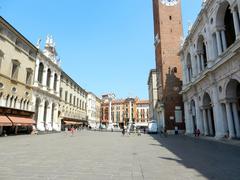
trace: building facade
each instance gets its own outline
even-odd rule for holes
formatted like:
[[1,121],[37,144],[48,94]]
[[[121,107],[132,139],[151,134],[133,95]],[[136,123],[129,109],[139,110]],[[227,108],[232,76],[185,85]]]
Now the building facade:
[[32,111],[33,103],[32,99],[33,89],[32,90],[33,83],[33,79],[35,67],[35,61],[37,54],[37,48],[33,45],[22,35],[4,19],[0,16],[0,136],[3,132],[7,134],[13,133],[17,133],[20,127],[29,127],[36,123],[32,119],[34,112]]
[[61,77],[60,98],[60,108],[59,117],[61,121],[62,125],[62,131],[65,127],[74,126],[78,127],[81,126],[85,126],[88,124],[87,119],[87,95],[88,93],[73,80],[63,71],[61,73]]
[[174,128],[178,127],[178,129],[184,130],[183,109],[182,96],[179,94],[181,90],[182,82],[182,74],[180,59],[178,55],[182,34],[181,4],[181,0],[153,0],[153,14],[154,20],[155,54],[157,81],[157,85],[158,99],[156,108],[158,116],[158,120],[164,127],[160,127],[166,129],[169,133],[173,132]]
[[100,123],[100,115],[101,101],[96,95],[90,92],[89,92],[87,96],[87,116],[88,124],[91,128],[95,128],[99,127]]
[[203,4],[202,9],[198,16],[196,21],[192,27],[180,51],[182,66],[183,64],[183,88],[182,92],[184,101],[186,125],[186,132],[190,134],[194,133],[196,129],[199,129],[202,135],[211,136],[218,138],[226,137],[233,138],[240,138],[240,53],[240,2],[233,0],[208,0]]
[[[111,121],[114,127],[119,127],[121,128],[126,127],[130,124],[143,124],[147,125],[147,123],[149,119],[149,101],[143,100],[139,100],[136,96],[136,98],[116,99],[112,99],[111,102],[105,98],[103,98],[101,109],[101,123],[107,126],[109,125],[109,118],[111,118]],[[110,108],[111,106],[111,110],[110,112]]]
[[61,127],[61,122],[58,115],[59,111],[59,107],[60,99],[59,95],[60,89],[60,85],[61,71],[59,63],[57,59],[57,52],[55,47],[55,43],[53,40],[53,38],[48,36],[46,42],[45,46],[42,52],[39,47],[36,61],[36,65],[34,79],[33,93],[33,97],[35,116],[35,120],[37,123],[37,129],[41,131],[60,131]]
[[[157,73],[155,69],[154,69],[150,71],[148,80],[148,84],[149,100],[149,116],[150,120],[158,120],[156,119],[160,120],[157,117],[157,112],[156,108],[157,104]],[[157,123],[160,124],[160,121]]]
[[138,126],[142,125],[144,126],[148,126],[148,123],[150,119],[149,118],[149,100],[137,100],[136,103],[136,117],[135,124],[139,125]]

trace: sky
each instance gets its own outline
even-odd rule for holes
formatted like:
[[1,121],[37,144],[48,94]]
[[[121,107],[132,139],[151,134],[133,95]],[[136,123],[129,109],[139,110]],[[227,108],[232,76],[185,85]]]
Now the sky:
[[[83,88],[94,93],[99,96],[105,93],[115,93],[117,98],[133,97],[137,96],[142,99],[148,99],[148,89],[147,82],[150,69],[155,68],[155,63],[153,25],[152,0],[50,0],[0,0],[0,15],[4,18],[31,42],[36,45],[38,38],[42,39],[41,47],[43,49],[47,34],[52,35],[55,41],[58,54],[61,61],[61,68]],[[194,22],[200,10],[202,0],[182,0],[182,13],[184,33],[186,35],[188,23]]]

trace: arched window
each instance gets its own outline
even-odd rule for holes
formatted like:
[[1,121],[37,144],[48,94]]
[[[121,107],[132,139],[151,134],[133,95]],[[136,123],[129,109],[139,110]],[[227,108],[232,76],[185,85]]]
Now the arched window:
[[51,76],[51,70],[50,67],[47,71],[47,87],[50,88],[50,84]]
[[54,91],[57,91],[57,74],[55,72],[54,77]]
[[216,17],[216,24],[217,30],[216,32],[218,52],[219,55],[235,42],[236,38],[235,28],[234,24],[233,15],[230,8],[230,4],[225,0],[224,2],[220,3],[220,4]]
[[230,9],[230,5],[228,5],[225,13],[224,21],[225,27],[226,39],[227,43],[227,47],[231,46],[235,41],[236,40],[236,36],[234,28],[233,16]]
[[44,67],[43,63],[40,63],[39,65],[38,78],[38,82],[42,84],[43,82],[43,75]]
[[204,70],[207,66],[207,54],[205,41],[203,36],[201,34],[198,39],[197,47],[197,51],[198,67],[200,72]]

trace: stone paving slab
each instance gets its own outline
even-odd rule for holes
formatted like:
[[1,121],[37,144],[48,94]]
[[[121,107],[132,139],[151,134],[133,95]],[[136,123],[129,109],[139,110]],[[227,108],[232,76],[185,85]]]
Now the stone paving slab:
[[109,180],[162,180],[204,180],[208,179],[219,180],[223,179],[232,180],[240,180],[240,147],[209,141],[182,136],[171,136],[164,138],[157,135],[148,135],[124,137],[120,133],[98,132],[81,131],[76,133],[73,137],[69,134],[62,133],[54,134],[27,136],[17,136],[0,138],[0,180],[79,180]]

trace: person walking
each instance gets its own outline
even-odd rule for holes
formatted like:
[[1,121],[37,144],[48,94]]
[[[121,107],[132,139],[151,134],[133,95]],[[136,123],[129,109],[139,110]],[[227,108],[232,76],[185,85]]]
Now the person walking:
[[71,130],[71,136],[75,135],[74,134],[74,130],[75,131],[74,127],[71,127],[70,132]]
[[122,133],[123,137],[125,134],[125,128],[123,126]]

